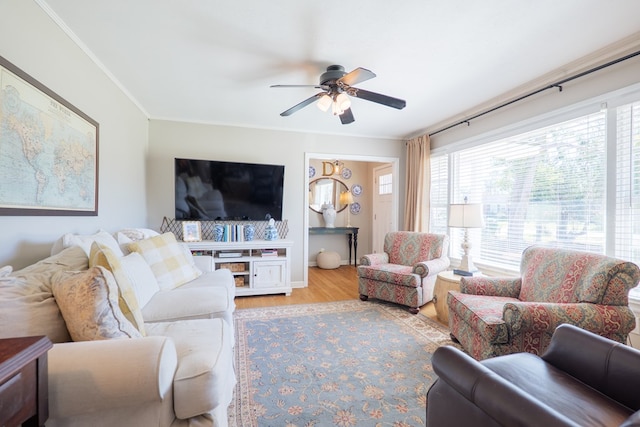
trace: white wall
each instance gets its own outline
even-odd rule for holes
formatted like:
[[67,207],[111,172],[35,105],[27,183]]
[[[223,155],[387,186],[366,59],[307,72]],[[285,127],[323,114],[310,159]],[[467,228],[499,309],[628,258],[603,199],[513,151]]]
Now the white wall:
[[[287,238],[294,241],[292,264],[292,282],[299,284],[304,281],[304,246],[307,240],[304,225],[308,196],[306,184],[308,171],[305,167],[305,153],[321,153],[362,155],[399,158],[401,176],[404,172],[404,143],[400,141],[350,137],[334,135],[323,135],[178,122],[151,120],[149,128],[148,187],[148,208],[147,223],[151,228],[159,229],[163,217],[174,218],[174,157],[201,159],[276,164],[285,164],[285,176],[283,218],[288,220],[289,232]],[[365,249],[359,247],[359,253],[363,254]],[[399,199],[404,201],[404,192]],[[402,181],[400,188],[405,188]]]
[[[484,136],[502,128],[511,127],[520,122],[526,121],[572,105],[589,101],[593,103],[594,109],[598,109],[600,105],[599,97],[611,92],[636,84],[640,82],[640,56],[637,56],[562,85],[563,90],[551,89],[471,121],[469,126],[464,124],[438,134],[431,137],[431,150],[446,150],[447,145],[458,143],[462,141],[471,141],[479,136]],[[606,60],[601,60],[602,63],[624,56],[632,51],[640,50],[640,32],[635,39],[627,41],[626,49],[621,49]],[[570,73],[562,74],[567,70],[561,70],[545,83],[531,83],[520,95],[548,85],[574,74]],[[457,120],[433,126],[430,130],[435,131],[471,115],[461,114]],[[486,110],[509,98],[504,97],[491,105],[487,105],[480,110]]]
[[0,4],[0,55],[36,79],[99,123],[99,215],[90,217],[44,217],[0,216],[0,265],[8,264],[20,268],[49,254],[51,243],[65,232],[92,233],[101,228],[111,231],[128,226],[144,226],[146,217],[145,198],[145,159],[148,137],[148,119],[48,16],[34,1],[16,0],[3,0]]

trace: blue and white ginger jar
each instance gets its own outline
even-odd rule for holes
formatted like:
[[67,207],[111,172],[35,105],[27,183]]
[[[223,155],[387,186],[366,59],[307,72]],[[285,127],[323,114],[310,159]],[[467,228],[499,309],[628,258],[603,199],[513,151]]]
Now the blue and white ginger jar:
[[213,233],[214,241],[219,242],[223,241],[224,232],[224,228],[223,225],[217,224],[213,226]]
[[279,239],[278,238],[278,234],[277,230],[275,226],[275,221],[272,219],[270,219],[265,231],[264,239],[270,241]]
[[245,241],[251,241],[254,239],[255,233],[255,229],[253,225],[251,224],[246,224],[244,228],[244,235]]

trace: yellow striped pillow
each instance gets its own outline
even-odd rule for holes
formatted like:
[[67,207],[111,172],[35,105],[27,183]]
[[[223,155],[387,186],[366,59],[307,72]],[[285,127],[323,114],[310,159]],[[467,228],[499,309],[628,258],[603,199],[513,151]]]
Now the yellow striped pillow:
[[194,279],[200,276],[202,272],[194,266],[187,257],[184,251],[171,232],[166,233],[143,240],[133,242],[128,245],[128,249],[132,252],[136,252],[142,255],[151,268],[158,282],[160,289],[164,290],[173,289]]
[[89,262],[89,267],[99,266],[108,270],[113,274],[119,290],[119,305],[120,309],[124,315],[138,330],[143,335],[145,335],[144,322],[141,310],[138,303],[133,285],[129,279],[122,265],[118,256],[108,247],[98,243],[94,242],[91,247]]

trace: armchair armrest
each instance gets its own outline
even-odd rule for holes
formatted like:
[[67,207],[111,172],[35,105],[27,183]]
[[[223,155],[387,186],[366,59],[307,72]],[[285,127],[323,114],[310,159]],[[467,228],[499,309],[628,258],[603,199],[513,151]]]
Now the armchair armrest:
[[55,344],[48,354],[49,408],[51,418],[65,418],[103,410],[117,411],[121,407],[128,407],[162,401],[171,396],[174,376],[177,365],[177,356],[175,347],[172,341],[164,337],[146,337],[133,339],[119,339]]
[[426,261],[419,262],[413,266],[412,272],[419,275],[423,278],[432,275],[436,275],[441,272],[446,270],[450,264],[450,259],[446,256],[442,256],[442,257]]
[[440,387],[450,387],[467,400],[479,408],[499,425],[510,426],[521,426],[530,425],[533,419],[537,425],[556,426],[578,426],[562,414],[556,411],[509,382],[458,349],[451,346],[441,346],[434,352],[432,360],[433,369],[439,378],[428,392],[427,401],[427,423],[429,423],[430,401],[435,400],[435,395]]
[[[572,325],[561,325],[555,331],[550,344],[546,351],[542,356],[545,361],[617,401],[634,410],[640,409],[640,396],[637,392],[640,388],[640,351],[633,348],[607,339]],[[640,415],[634,414],[637,419]]]
[[600,305],[588,303],[556,303],[524,302],[506,302],[503,311],[503,318],[511,333],[517,334],[526,331],[548,332],[552,334],[560,324],[578,325],[582,328],[598,334],[628,334],[635,326],[635,318],[632,311],[626,306],[618,306]]
[[389,257],[387,253],[383,252],[382,253],[378,253],[363,255],[360,260],[360,265],[367,266],[372,266],[380,264],[385,264],[389,263]]
[[496,296],[516,298],[520,295],[521,285],[521,278],[509,278],[487,277],[462,277],[460,283],[461,293],[488,296]]

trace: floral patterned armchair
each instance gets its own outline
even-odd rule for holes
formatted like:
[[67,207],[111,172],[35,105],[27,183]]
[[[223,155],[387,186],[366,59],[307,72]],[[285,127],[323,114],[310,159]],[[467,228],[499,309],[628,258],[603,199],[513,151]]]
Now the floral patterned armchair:
[[410,313],[418,314],[420,307],[433,299],[433,292],[436,278],[438,273],[446,270],[450,263],[447,253],[449,236],[415,232],[400,231],[388,233],[385,237],[383,253],[365,255],[361,258],[358,273],[360,299],[364,301],[370,297],[403,305],[410,307]]
[[461,292],[450,291],[447,297],[451,335],[457,339],[465,350],[477,360],[518,352],[527,352],[539,355],[545,351],[557,326],[564,323],[572,324],[607,338],[623,343],[635,326],[635,318],[628,305],[628,291],[637,285],[640,278],[640,269],[635,264],[599,254],[569,250],[532,246],[524,250],[521,261],[521,277],[509,279],[505,278],[467,277],[461,279]]

